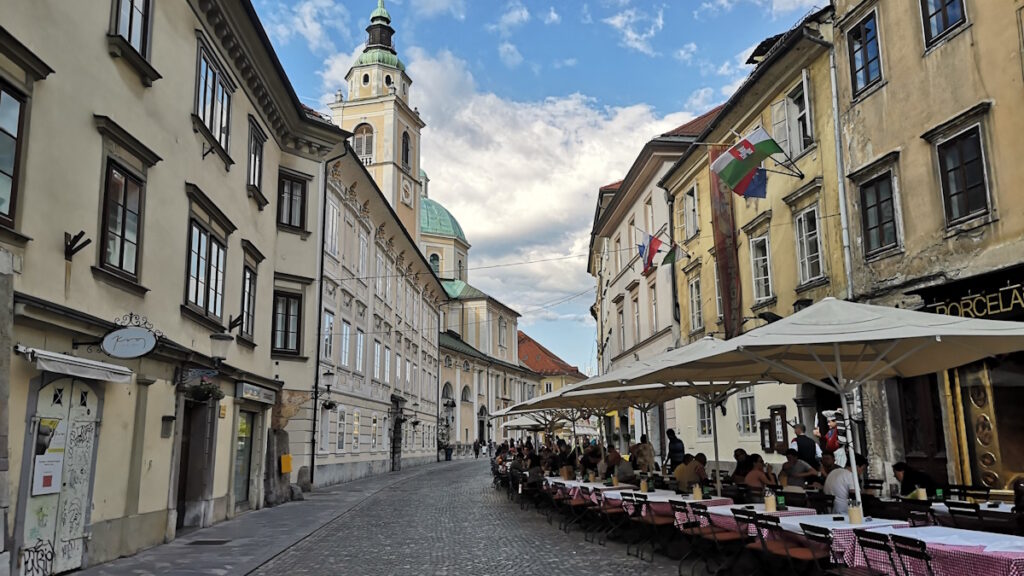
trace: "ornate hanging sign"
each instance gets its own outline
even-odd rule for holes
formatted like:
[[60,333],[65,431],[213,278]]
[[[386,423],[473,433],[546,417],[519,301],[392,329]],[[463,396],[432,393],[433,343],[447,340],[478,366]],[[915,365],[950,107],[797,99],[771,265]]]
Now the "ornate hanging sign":
[[155,330],[146,317],[133,313],[128,313],[114,321],[119,327],[105,335],[100,344],[102,351],[113,358],[128,359],[144,356],[153,350],[161,333]]

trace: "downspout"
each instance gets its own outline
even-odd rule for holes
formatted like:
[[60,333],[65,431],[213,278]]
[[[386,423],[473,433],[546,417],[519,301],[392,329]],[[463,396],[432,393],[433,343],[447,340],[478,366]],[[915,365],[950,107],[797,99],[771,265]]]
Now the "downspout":
[[321,196],[321,203],[320,210],[321,214],[319,236],[320,234],[320,244],[318,256],[318,271],[317,320],[317,329],[315,370],[313,394],[313,403],[312,432],[310,442],[311,451],[310,458],[310,487],[314,487],[317,428],[319,417],[319,397],[320,365],[322,353],[323,291],[324,263],[326,211],[327,195],[326,166],[346,156],[348,152],[348,141],[342,141],[343,149],[342,154],[325,160],[320,166]]
[[829,51],[831,96],[837,173],[837,189],[839,201],[844,267],[846,278],[846,300],[853,300],[853,285],[852,254],[849,227],[845,171],[845,167],[839,119],[839,100],[837,82],[837,69],[835,51],[835,45],[822,39],[810,36],[805,32],[806,38],[820,45],[827,47]]
[[[674,347],[679,347],[681,343],[681,315],[679,306],[677,280],[677,262],[671,262],[671,284],[674,342]],[[674,196],[667,188],[659,186],[664,190],[669,212],[669,230],[670,250],[675,250],[674,225]],[[667,447],[664,441],[666,434],[666,428],[664,402],[658,411],[659,438],[658,443],[662,450],[662,462],[667,458]]]

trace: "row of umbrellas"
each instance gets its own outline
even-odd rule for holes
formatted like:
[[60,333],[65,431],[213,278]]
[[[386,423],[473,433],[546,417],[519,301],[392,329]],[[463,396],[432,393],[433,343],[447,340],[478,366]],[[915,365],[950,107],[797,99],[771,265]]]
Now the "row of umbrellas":
[[[644,411],[665,401],[690,395],[716,407],[736,392],[750,386],[769,383],[812,384],[839,394],[843,400],[845,413],[852,414],[851,401],[854,388],[892,378],[906,378],[944,371],[990,357],[1024,350],[1024,323],[957,317],[827,298],[787,317],[726,341],[710,337],[518,404],[497,413],[493,417],[529,414],[538,421],[564,419],[588,413],[597,414],[632,406]],[[849,462],[854,462],[852,427],[846,427]],[[712,428],[716,463],[718,456],[717,423],[713,412]],[[860,501],[859,482],[855,498]]]

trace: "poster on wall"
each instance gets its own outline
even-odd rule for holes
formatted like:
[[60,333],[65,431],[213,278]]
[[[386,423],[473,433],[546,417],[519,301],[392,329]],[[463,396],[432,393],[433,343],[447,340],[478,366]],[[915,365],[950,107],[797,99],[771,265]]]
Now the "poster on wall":
[[46,453],[35,457],[33,471],[32,496],[60,493],[62,481],[63,453]]

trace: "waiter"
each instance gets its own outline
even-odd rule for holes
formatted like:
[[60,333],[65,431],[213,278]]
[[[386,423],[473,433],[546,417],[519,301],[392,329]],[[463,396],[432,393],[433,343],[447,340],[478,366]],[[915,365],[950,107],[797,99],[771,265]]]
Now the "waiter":
[[802,424],[796,424],[794,427],[795,438],[791,441],[789,448],[797,451],[799,459],[805,462],[813,468],[817,470],[820,466],[821,450],[821,445],[806,435],[806,427]]

